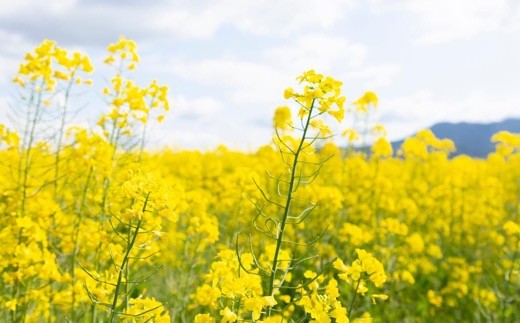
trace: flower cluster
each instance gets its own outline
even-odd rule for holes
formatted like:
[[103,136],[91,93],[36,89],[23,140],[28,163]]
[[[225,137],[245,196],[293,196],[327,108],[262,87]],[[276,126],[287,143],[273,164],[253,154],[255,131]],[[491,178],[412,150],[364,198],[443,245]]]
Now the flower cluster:
[[347,97],[341,95],[341,90],[342,82],[334,79],[332,77],[323,75],[315,72],[313,69],[305,72],[300,76],[297,79],[303,88],[300,92],[296,91],[292,88],[287,88],[284,92],[284,96],[287,100],[291,98],[297,101],[301,106],[298,115],[301,119],[309,113],[312,106],[316,104],[321,114],[326,113],[334,117],[340,123],[343,119],[345,111],[344,105]]
[[354,286],[357,293],[364,295],[368,290],[366,283],[369,281],[373,283],[376,287],[381,287],[386,282],[387,278],[382,264],[369,253],[362,249],[355,249],[358,257],[352,264],[351,266],[346,266],[341,259],[337,259],[334,263],[334,267],[339,271],[340,271],[339,278]]
[[124,67],[130,70],[136,69],[136,64],[140,61],[139,56],[137,52],[137,44],[132,40],[127,40],[124,36],[120,36],[119,41],[116,43],[110,44],[108,47],[109,56],[104,60],[105,63],[111,65],[119,63],[120,64],[119,69]]
[[56,42],[48,40],[44,40],[39,46],[35,48],[34,53],[28,53],[26,54],[24,63],[20,64],[18,75],[14,78],[14,82],[24,87],[29,83],[35,85],[37,91],[42,89],[48,92],[53,92],[57,84],[60,80],[91,85],[92,81],[88,79],[84,80],[79,76],[79,72],[92,73],[93,67],[88,56],[78,52],[69,53],[61,47],[57,46]]
[[[105,62],[110,65],[114,63],[116,55],[120,60],[121,65],[117,71],[115,76],[111,79],[111,88],[105,87],[103,91],[104,95],[108,96],[110,104],[112,108],[110,112],[102,116],[98,121],[98,125],[102,127],[105,137],[112,143],[119,143],[121,136],[130,136],[138,125],[144,125],[143,136],[142,140],[144,145],[144,136],[146,133],[146,124],[148,123],[153,111],[163,110],[156,117],[159,122],[163,121],[165,117],[165,112],[169,111],[170,107],[168,96],[168,87],[163,85],[159,85],[157,81],[152,81],[147,87],[140,87],[133,81],[122,76],[122,72],[123,66],[129,70],[133,70],[139,61],[137,50],[137,45],[132,41],[121,37],[119,42],[108,47],[109,55]],[[123,64],[128,60],[131,60],[128,66]]]

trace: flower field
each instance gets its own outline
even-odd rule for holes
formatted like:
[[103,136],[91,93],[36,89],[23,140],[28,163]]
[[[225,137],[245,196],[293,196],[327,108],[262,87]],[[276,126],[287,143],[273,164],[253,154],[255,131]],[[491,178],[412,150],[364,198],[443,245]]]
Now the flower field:
[[286,89],[280,89],[288,105],[274,109],[272,141],[252,153],[232,151],[223,146],[209,152],[146,149],[146,132],[169,116],[168,87],[155,81],[143,87],[128,78],[140,61],[135,42],[123,38],[108,47],[106,63],[115,71],[102,93],[107,103],[105,114],[89,129],[68,124],[74,94],[89,91],[93,67],[87,55],[66,50],[47,40],[25,56],[14,79],[22,127],[16,130],[0,125],[0,279],[0,319],[6,322],[443,322],[520,322],[520,135],[501,131],[492,137],[497,149],[484,160],[466,156],[448,157],[456,148],[451,141],[438,139],[427,129],[406,140],[398,151],[393,151],[380,124],[372,129],[373,146],[356,149],[350,144],[368,133],[348,127],[339,138],[333,132],[346,120],[369,114],[379,104],[376,94],[369,91],[353,102],[345,98],[341,81],[311,70],[303,73]]

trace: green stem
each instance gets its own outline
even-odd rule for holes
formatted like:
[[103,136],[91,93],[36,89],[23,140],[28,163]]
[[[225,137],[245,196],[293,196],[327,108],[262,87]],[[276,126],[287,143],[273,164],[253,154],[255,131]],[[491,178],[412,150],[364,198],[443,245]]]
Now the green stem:
[[515,247],[516,246],[515,252],[514,252],[511,266],[507,274],[507,278],[506,283],[504,289],[504,296],[502,302],[502,316],[503,322],[507,322],[506,318],[507,298],[509,293],[511,282],[511,273],[513,272],[517,258],[518,258],[519,254],[518,244],[519,244],[520,237],[516,239]]
[[[147,121],[144,125],[140,145],[139,153],[138,162],[141,162],[143,153],[144,151],[146,134],[147,132],[147,127],[150,113],[148,112],[146,116]],[[153,102],[152,100],[152,103],[149,105],[152,106]]]
[[81,203],[79,207],[79,213],[77,221],[75,225],[74,240],[74,247],[72,256],[71,261],[71,277],[72,281],[71,283],[73,287],[72,290],[72,302],[70,311],[70,315],[73,322],[75,319],[75,304],[76,294],[74,286],[76,282],[75,269],[76,258],[79,252],[79,239],[80,225],[82,221],[83,217],[83,212],[86,200],[86,197],[91,177],[93,171],[93,167],[91,166],[88,173],[85,185],[82,196]]
[[21,214],[24,215],[25,213],[25,208],[27,197],[27,187],[30,169],[30,162],[32,149],[36,127],[40,117],[40,112],[42,97],[42,90],[44,82],[42,80],[42,85],[38,94],[35,110],[34,117],[30,122],[30,129],[28,141],[26,149],[25,157],[25,161],[23,171],[23,183],[22,190],[23,192],[22,197]]
[[[277,238],[277,242],[272,265],[272,272],[270,278],[267,294],[271,297],[273,295],[276,275],[278,268],[278,259],[283,241],[283,238],[288,216],[289,216],[292,199],[293,190],[297,172],[298,159],[303,146],[310,123],[314,106],[315,98],[311,104],[305,125],[299,145],[294,155],[294,159],[291,171],[288,193],[285,206],[284,211]],[[268,312],[268,316],[270,316],[271,308],[269,308]]]
[[[123,308],[126,309],[128,308],[128,284],[124,284],[124,291],[123,304]],[[124,268],[125,281],[127,282],[129,281],[130,271],[130,267],[128,261],[126,265]],[[130,218],[129,227],[127,238],[129,242],[131,238],[131,231],[130,229],[132,225],[132,221]]]
[[17,184],[21,186],[22,178],[22,172],[23,160],[24,162],[23,156],[25,155],[25,151],[27,143],[31,121],[31,106],[32,106],[35,99],[35,92],[34,88],[30,91],[30,96],[27,107],[25,124],[23,133],[22,144],[20,147],[20,151],[19,152],[20,156],[18,164],[18,171]]
[[357,292],[359,288],[361,280],[361,277],[360,277],[357,282],[357,283],[354,294],[353,298],[349,306],[348,313],[347,312],[347,316],[350,320],[351,314],[355,300],[357,296]]
[[[129,256],[132,249],[134,245],[139,232],[140,227],[142,223],[142,219],[140,219],[137,224],[131,241],[128,243],[126,252],[120,267],[119,268],[119,272],[111,308],[111,313],[109,321],[112,323],[116,320],[117,316],[116,312],[118,297],[119,299],[119,292],[123,283],[122,284],[122,280],[125,270],[125,268],[130,259]],[[146,211],[146,207],[148,202],[150,193],[148,193],[145,199],[142,211],[143,213]]]
[[57,198],[58,184],[59,170],[60,156],[60,152],[62,147],[63,139],[63,135],[66,121],[67,113],[67,107],[70,94],[74,78],[74,72],[73,72],[69,83],[66,90],[64,99],[63,110],[58,137],[58,141],[56,149],[55,158],[55,170],[54,179],[55,177],[54,186],[55,195]]

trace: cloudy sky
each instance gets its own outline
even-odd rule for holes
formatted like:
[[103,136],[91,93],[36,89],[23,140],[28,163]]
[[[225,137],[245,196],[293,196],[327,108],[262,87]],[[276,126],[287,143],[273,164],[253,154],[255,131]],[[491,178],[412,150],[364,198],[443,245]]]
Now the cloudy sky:
[[[153,145],[207,149],[223,143],[233,148],[250,149],[269,142],[271,133],[271,118],[275,107],[285,103],[282,97],[283,89],[295,85],[295,76],[310,68],[342,80],[346,97],[353,101],[367,89],[379,93],[380,105],[372,120],[387,126],[390,139],[397,139],[440,121],[495,121],[510,117],[520,117],[520,1],[514,0],[268,0],[222,0],[218,1],[184,0],[170,1],[102,0],[0,0],[0,122],[5,122],[9,105],[15,96],[15,90],[10,82],[23,55],[46,38],[56,40],[61,47],[84,51],[90,55],[96,68],[94,93],[99,93],[112,74],[103,64],[106,46],[123,35],[138,42],[142,62],[131,76],[143,86],[154,79],[171,87],[172,110],[165,122],[153,131],[151,139]],[[101,94],[85,94],[88,103],[74,122],[93,124],[106,107]]]

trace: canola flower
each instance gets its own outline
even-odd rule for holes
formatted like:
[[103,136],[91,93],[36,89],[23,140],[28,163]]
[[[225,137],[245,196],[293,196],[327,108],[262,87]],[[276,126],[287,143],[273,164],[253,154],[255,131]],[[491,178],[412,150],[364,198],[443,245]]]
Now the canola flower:
[[[457,147],[426,130],[409,139],[394,152],[381,125],[341,125],[349,142],[361,142],[369,134],[373,140],[369,151],[346,151],[332,140],[331,123],[348,122],[360,116],[365,123],[373,108],[385,108],[372,91],[349,103],[342,94],[341,82],[310,69],[297,78],[297,85],[284,91],[288,103],[274,111],[273,142],[251,153],[233,151],[223,146],[211,151],[146,151],[146,126],[155,118],[161,120],[169,109],[168,88],[156,81],[143,87],[130,79],[139,62],[138,46],[133,41],[123,38],[109,46],[106,62],[116,71],[104,92],[108,103],[98,128],[70,127],[65,117],[60,137],[46,137],[42,129],[46,113],[58,114],[58,119],[74,109],[73,95],[68,103],[58,98],[90,83],[88,75],[94,70],[86,54],[67,51],[48,39],[25,56],[13,83],[23,95],[18,102],[29,117],[19,130],[0,125],[0,239],[5,243],[0,252],[0,317],[12,322],[110,321],[143,322],[291,322],[299,320],[319,322],[408,321],[519,321],[520,282],[520,134],[500,132],[491,137],[497,149],[484,159],[449,156]],[[293,196],[283,231],[281,227],[289,191]],[[293,189],[288,188],[296,159]],[[300,136],[308,123],[306,136]]]

